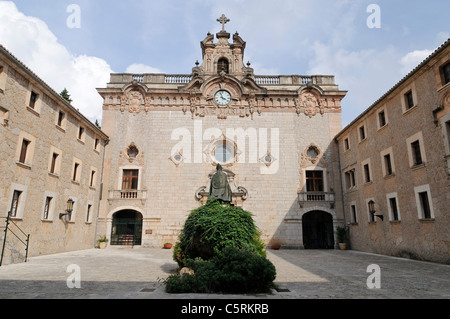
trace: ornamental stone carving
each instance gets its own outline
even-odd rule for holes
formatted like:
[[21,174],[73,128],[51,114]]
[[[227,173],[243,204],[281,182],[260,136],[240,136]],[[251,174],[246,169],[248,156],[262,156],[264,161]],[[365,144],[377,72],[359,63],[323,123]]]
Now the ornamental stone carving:
[[318,110],[318,105],[319,107],[318,101],[314,94],[310,93],[305,93],[300,97],[302,105],[303,105],[305,115],[311,118],[317,114]]
[[144,152],[143,152],[138,148],[134,142],[132,142],[125,150],[121,150],[120,153],[119,158],[120,165],[124,165],[132,163],[138,165],[144,165]]
[[443,105],[445,109],[446,108],[450,107],[450,92],[444,97],[443,101]]
[[140,113],[144,108],[144,104],[145,105],[145,109],[148,110],[149,106],[141,92],[134,90],[132,90],[122,95],[120,99],[121,105],[120,104],[120,109],[122,113],[126,111],[127,110],[131,113],[136,114]]

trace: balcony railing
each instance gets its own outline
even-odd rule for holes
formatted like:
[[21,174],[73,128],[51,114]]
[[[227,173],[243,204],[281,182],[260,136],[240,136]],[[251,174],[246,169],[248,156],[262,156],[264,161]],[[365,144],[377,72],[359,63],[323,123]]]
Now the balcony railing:
[[321,204],[329,204],[331,209],[332,208],[334,207],[335,199],[335,193],[331,192],[302,192],[298,194],[298,201],[302,209],[305,204],[306,203]]
[[147,198],[147,191],[145,190],[110,190],[109,193],[109,200],[122,200],[137,199],[142,200]]
[[191,75],[166,75],[165,78],[165,83],[168,84],[186,84],[190,82],[192,78]]

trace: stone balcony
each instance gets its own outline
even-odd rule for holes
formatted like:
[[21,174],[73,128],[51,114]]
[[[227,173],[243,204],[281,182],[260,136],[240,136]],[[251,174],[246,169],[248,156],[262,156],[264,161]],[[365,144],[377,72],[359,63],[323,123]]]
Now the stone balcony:
[[110,190],[109,193],[108,200],[146,200],[147,198],[147,191],[145,190]]
[[[301,85],[315,84],[316,85],[335,86],[335,77],[327,75],[301,76],[303,75],[255,75],[254,79],[257,84],[263,86],[292,85],[296,86]],[[189,83],[192,79],[192,75],[186,74],[133,74],[124,73],[120,74],[111,74],[110,85],[119,84],[130,83],[134,81],[144,84],[161,84],[184,85]]]
[[300,192],[302,193],[298,193],[298,202],[301,208],[303,208],[307,206],[321,206],[333,209],[335,205],[335,193],[333,192]]

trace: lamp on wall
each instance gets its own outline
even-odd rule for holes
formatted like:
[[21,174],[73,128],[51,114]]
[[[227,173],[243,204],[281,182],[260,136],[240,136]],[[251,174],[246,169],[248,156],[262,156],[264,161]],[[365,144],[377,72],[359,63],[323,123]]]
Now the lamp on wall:
[[59,214],[59,218],[62,219],[62,217],[67,215],[68,217],[69,215],[69,221],[71,217],[71,213],[73,212],[73,208],[74,202],[72,199],[69,199],[67,202],[67,204],[66,213],[61,213]]
[[379,218],[383,221],[384,221],[384,216],[382,215],[375,215],[376,212],[375,207],[375,202],[372,200],[371,199],[368,203],[369,209],[369,213],[373,216],[375,216]]

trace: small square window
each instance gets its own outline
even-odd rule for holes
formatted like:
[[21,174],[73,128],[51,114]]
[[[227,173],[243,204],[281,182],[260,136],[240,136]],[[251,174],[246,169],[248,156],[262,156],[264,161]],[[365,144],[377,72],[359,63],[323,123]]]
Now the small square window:
[[355,170],[353,169],[354,170],[347,171],[345,174],[345,180],[347,189],[350,189],[356,187]]
[[424,185],[415,187],[414,188],[416,202],[416,205],[419,219],[427,219],[431,220],[434,219],[434,212],[432,202],[432,198],[430,189],[430,185]]
[[90,183],[89,187],[90,185],[90,187],[94,188],[96,183],[96,172],[95,170],[91,170]]
[[24,164],[26,163],[27,155],[28,150],[31,143],[31,142],[25,139],[23,139],[22,144],[19,160],[19,162]]
[[61,111],[59,111],[58,115],[57,124],[59,127],[63,127],[65,118],[65,113]]
[[414,102],[413,95],[412,91],[408,91],[405,95],[404,98],[405,96],[405,104],[407,109],[412,109],[410,108],[414,107]]
[[87,209],[86,217],[86,221],[87,223],[91,222],[92,206],[93,206],[92,204],[88,204]]
[[46,197],[46,201],[45,201],[43,217],[44,220],[48,220],[49,218],[49,214],[53,198],[51,197]]
[[369,164],[365,164],[363,167],[364,171],[365,182],[368,183],[372,182],[371,181],[370,170]]
[[360,141],[362,141],[366,139],[366,133],[364,125],[363,127],[362,125],[359,129]]
[[386,176],[389,176],[393,174],[392,163],[391,159],[391,155],[390,154],[386,154],[384,157],[385,165],[385,172]]
[[421,151],[420,147],[420,143],[418,140],[411,143],[411,147],[413,159],[413,165],[416,166],[420,165],[423,163]]
[[94,150],[98,152],[100,151],[100,140],[97,136],[94,141]]
[[35,109],[37,100],[38,100],[38,94],[33,91],[32,91],[30,96],[29,107],[33,109]]
[[379,125],[380,128],[385,126],[387,124],[386,119],[385,111],[381,111],[378,113]]
[[18,211],[19,203],[22,193],[22,191],[14,190],[13,196],[10,209],[10,217],[17,217],[18,215]]
[[399,219],[399,215],[398,210],[397,201],[396,197],[393,197],[389,198],[389,206],[391,214],[391,220],[396,221],[400,220]]
[[428,192],[426,191],[422,192],[419,192],[418,194],[419,196],[422,213],[422,217],[425,219],[430,219],[431,217],[431,212],[430,205],[428,197]]
[[346,138],[344,140],[344,148],[345,150],[349,150],[350,148],[349,140],[350,139]]
[[356,205],[352,204],[354,205],[351,205],[351,221],[353,224],[357,224],[357,216]]
[[59,155],[60,154],[54,153],[52,155],[50,170],[50,173],[55,174],[56,174],[56,166]]
[[84,128],[80,126],[78,132],[78,140],[83,141],[84,141],[85,130]]
[[444,85],[450,82],[450,62],[446,63],[441,69],[442,70],[443,84]]
[[73,165],[72,177],[72,181],[80,183],[81,169],[81,163],[76,161],[75,161]]

